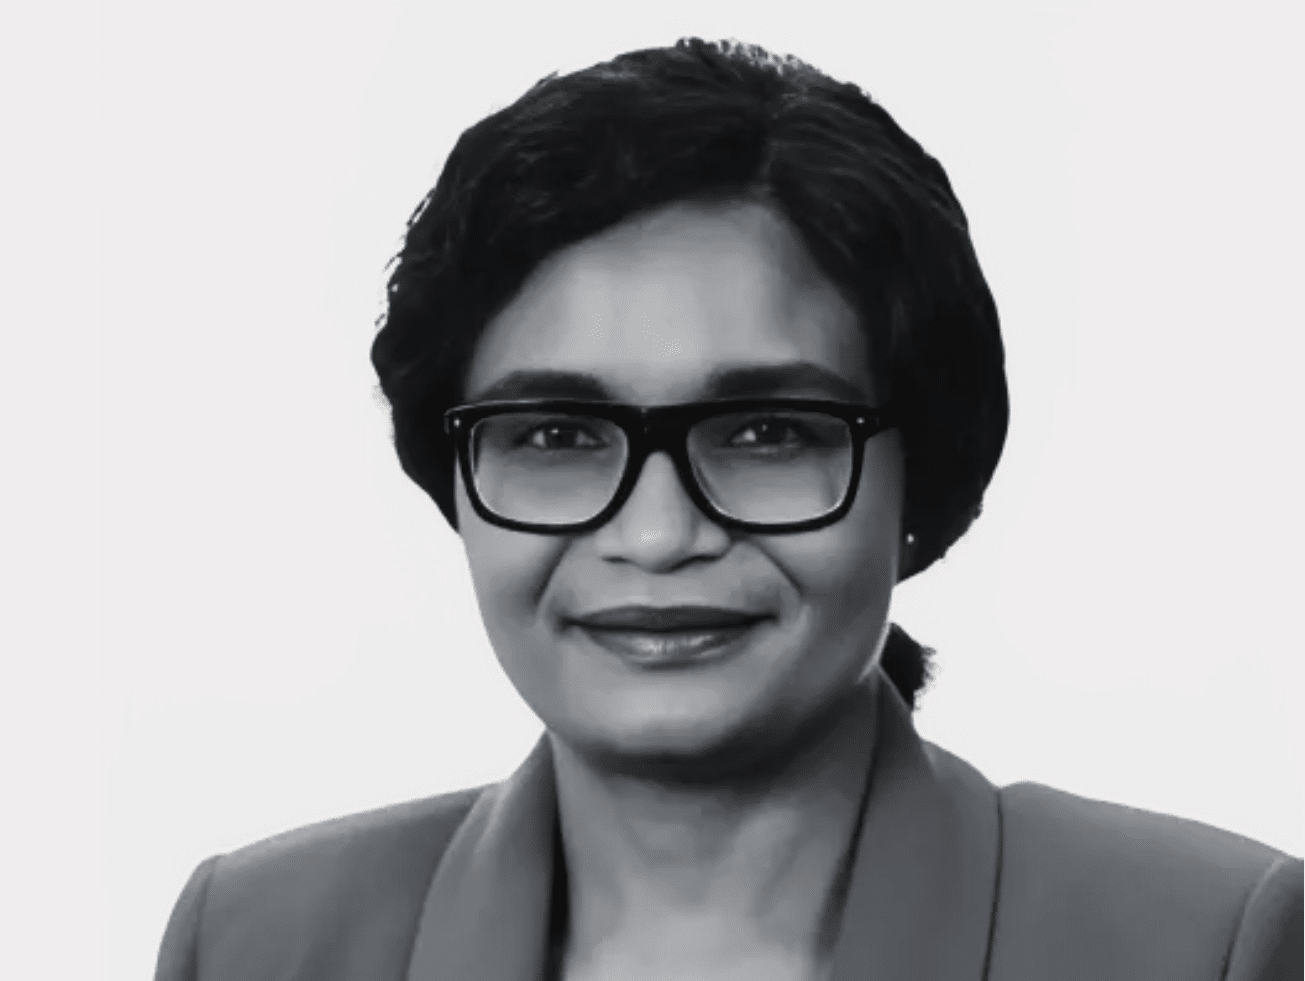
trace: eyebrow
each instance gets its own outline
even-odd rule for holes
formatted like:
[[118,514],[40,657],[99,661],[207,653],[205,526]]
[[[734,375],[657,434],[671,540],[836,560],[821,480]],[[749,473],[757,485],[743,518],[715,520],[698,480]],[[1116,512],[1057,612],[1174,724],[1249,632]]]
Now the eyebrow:
[[[861,402],[868,400],[868,393],[859,386],[835,372],[809,362],[800,361],[779,364],[728,366],[717,369],[710,374],[700,396],[704,399],[761,398],[803,392],[816,392],[840,401]],[[611,388],[596,376],[581,372],[554,370],[521,370],[511,372],[482,390],[472,401],[501,401],[521,399],[548,398],[605,401],[620,401]]]

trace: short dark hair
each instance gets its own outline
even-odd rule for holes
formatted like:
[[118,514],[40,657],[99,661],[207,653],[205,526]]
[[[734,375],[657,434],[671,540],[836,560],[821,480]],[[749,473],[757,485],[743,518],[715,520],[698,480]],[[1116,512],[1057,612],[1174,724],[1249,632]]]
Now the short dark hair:
[[[872,366],[891,391],[905,451],[905,527],[916,539],[906,579],[941,557],[976,518],[1006,437],[1008,403],[998,314],[970,241],[967,220],[941,166],[857,86],[836,81],[796,58],[775,56],[756,46],[688,38],[671,47],[633,51],[587,69],[543,78],[515,102],[464,131],[435,185],[415,210],[389,279],[386,310],[371,356],[391,408],[395,443],[404,471],[429,494],[456,529],[454,452],[442,429],[442,413],[462,399],[465,373],[483,328],[548,255],[641,213],[681,201],[761,201],[790,223],[822,271],[855,309],[870,342]],[[897,683],[910,703],[927,678],[927,651],[884,659],[899,664]],[[889,646],[900,652],[905,635],[894,635]]]

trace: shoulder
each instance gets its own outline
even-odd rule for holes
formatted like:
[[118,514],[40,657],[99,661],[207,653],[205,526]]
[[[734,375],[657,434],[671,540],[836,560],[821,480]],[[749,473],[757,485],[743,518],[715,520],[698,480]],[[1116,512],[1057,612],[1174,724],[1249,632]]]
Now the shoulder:
[[276,835],[219,857],[216,871],[220,880],[229,887],[255,885],[264,880],[285,882],[287,877],[305,887],[312,880],[336,878],[343,870],[370,868],[396,861],[410,867],[419,852],[434,861],[484,788],[473,788],[327,820]]
[[1104,887],[1143,889],[1188,886],[1211,904],[1240,902],[1250,887],[1276,862],[1288,856],[1265,844],[1195,821],[1087,798],[1033,783],[1018,783],[999,790],[1006,866],[1013,868],[1029,863],[1065,873],[1068,882],[1084,886],[1098,882]]
[[[397,969],[406,956],[434,868],[456,830],[484,788],[474,788],[338,818],[286,832],[201,863],[178,901],[161,950],[159,977],[182,978],[343,977],[346,963],[365,968],[370,976],[382,977]],[[163,964],[190,964],[187,970],[163,971]]]
[[1004,956],[1042,959],[1036,970],[1057,969],[1065,977],[1079,976],[1059,961],[1092,964],[1094,973],[1114,977],[1260,977],[1245,965],[1274,958],[1277,945],[1294,941],[1299,965],[1302,862],[1259,842],[1194,821],[1080,797],[1037,784],[1020,783],[999,790],[1002,851],[993,966]]

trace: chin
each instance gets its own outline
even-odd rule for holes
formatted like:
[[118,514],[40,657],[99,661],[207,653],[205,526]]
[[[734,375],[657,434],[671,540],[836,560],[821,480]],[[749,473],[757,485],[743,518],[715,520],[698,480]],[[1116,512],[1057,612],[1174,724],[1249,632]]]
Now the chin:
[[776,754],[785,742],[786,725],[781,722],[793,712],[766,691],[741,692],[737,685],[712,685],[707,679],[677,678],[620,686],[625,690],[607,690],[592,694],[548,729],[583,755],[609,770],[676,780],[694,780],[754,766],[759,760]]

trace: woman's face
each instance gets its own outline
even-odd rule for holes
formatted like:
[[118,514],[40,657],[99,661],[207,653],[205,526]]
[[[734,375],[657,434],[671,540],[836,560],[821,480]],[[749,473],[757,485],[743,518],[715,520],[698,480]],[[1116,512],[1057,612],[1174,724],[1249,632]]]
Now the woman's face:
[[[458,519],[482,615],[493,647],[512,683],[552,733],[583,754],[632,769],[694,761],[753,762],[811,729],[855,685],[881,644],[898,567],[903,478],[899,435],[892,429],[869,439],[855,504],[843,520],[815,531],[777,535],[730,531],[712,522],[688,497],[669,458],[659,452],[647,459],[632,495],[612,521],[593,531],[559,537],[506,530],[483,521],[470,505],[460,476],[457,482]],[[818,398],[879,404],[862,333],[851,308],[815,267],[800,240],[771,210],[759,204],[679,205],[643,216],[558,252],[537,269],[511,303],[487,326],[468,371],[465,401],[510,397],[572,397],[581,390],[638,406],[710,399],[723,379],[735,378],[734,394]],[[669,664],[629,655],[641,638],[614,644],[576,622],[599,612],[628,607],[719,607],[761,618],[715,656]]]

